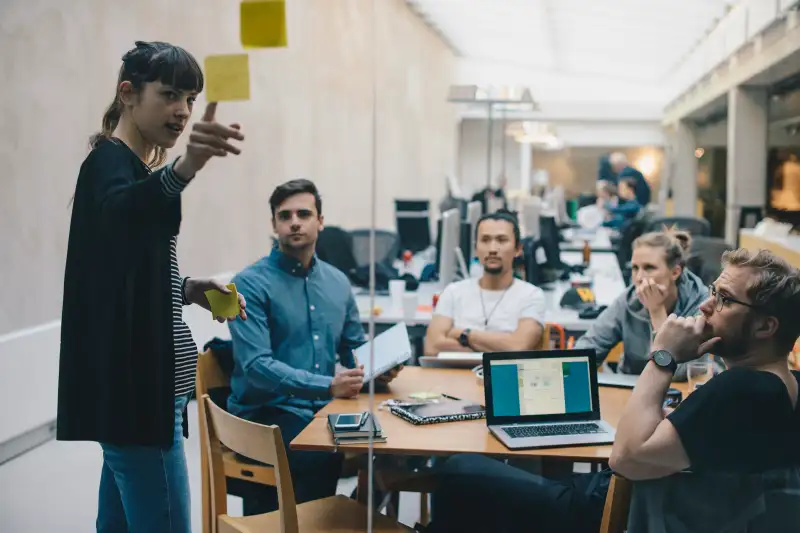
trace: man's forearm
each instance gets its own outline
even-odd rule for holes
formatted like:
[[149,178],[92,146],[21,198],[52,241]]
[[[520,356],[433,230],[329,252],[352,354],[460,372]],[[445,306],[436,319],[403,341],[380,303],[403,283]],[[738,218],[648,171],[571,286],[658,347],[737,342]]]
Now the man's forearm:
[[668,316],[666,310],[662,305],[659,308],[651,312],[650,311],[651,322],[652,328],[654,332],[657,332],[665,322]]
[[426,342],[425,345],[425,354],[428,356],[433,356],[438,355],[439,352],[470,352],[474,350],[463,346],[455,339],[444,337],[434,341]]
[[660,368],[650,361],[639,378],[631,396],[628,400],[617,428],[614,447],[624,454],[635,453],[654,433],[656,428],[663,419],[663,402],[671,382],[672,376],[669,371]]
[[520,349],[515,340],[513,333],[501,332],[471,331],[469,335],[470,346],[476,351],[480,352],[497,351],[511,351]]

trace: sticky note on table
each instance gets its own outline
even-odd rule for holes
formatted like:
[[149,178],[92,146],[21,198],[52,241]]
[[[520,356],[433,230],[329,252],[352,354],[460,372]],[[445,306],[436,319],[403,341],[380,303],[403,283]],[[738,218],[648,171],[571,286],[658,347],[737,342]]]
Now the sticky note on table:
[[225,55],[214,55],[205,57],[206,101],[213,102],[244,100],[248,100],[250,96],[249,60],[247,54],[229,54]]
[[287,47],[286,17],[285,0],[242,0],[240,7],[240,36],[241,44],[245,47]]
[[205,291],[206,298],[208,299],[213,317],[230,317],[237,316],[240,311],[237,291],[235,284],[232,283],[225,286],[232,291],[230,294],[225,294],[215,289]]

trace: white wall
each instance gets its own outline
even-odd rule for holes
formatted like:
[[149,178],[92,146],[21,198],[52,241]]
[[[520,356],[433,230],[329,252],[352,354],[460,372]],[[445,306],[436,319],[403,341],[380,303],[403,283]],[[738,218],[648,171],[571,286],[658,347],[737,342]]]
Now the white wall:
[[[183,222],[178,252],[183,272],[194,275],[238,270],[267,252],[271,238],[268,198],[275,185],[294,177],[308,177],[317,183],[323,196],[327,224],[348,227],[369,227],[374,143],[377,154],[377,227],[394,227],[393,197],[402,196],[439,200],[445,190],[445,175],[455,170],[457,124],[455,107],[444,102],[456,66],[452,51],[400,0],[382,0],[374,3],[370,0],[293,0],[287,3],[288,48],[250,51],[251,101],[221,105],[218,114],[221,121],[241,121],[246,138],[241,156],[211,163],[183,194]],[[5,401],[0,409],[0,439],[55,417],[58,336],[63,274],[70,216],[69,202],[90,135],[98,129],[103,111],[112,100],[121,56],[138,40],[163,40],[184,46],[201,61],[207,54],[239,52],[239,1],[129,0],[3,0],[0,4],[0,70],[6,77],[0,88],[0,161],[4,162],[0,190],[0,275],[6,281],[0,306],[0,336],[49,323],[49,329],[22,336],[0,337],[0,385]],[[373,85],[377,90],[377,138],[373,140]],[[209,215],[225,210],[224,224]],[[184,138],[171,155],[179,155]],[[206,106],[201,96],[196,108]]]
[[566,74],[562,72],[544,69],[525,68],[513,65],[494,63],[475,59],[459,58],[456,74],[459,84],[496,85],[522,85],[530,88],[533,97],[540,105],[543,114],[558,109],[557,114],[568,114],[564,118],[583,120],[607,119],[660,120],[663,114],[663,107],[668,95],[664,85],[640,82],[634,73],[610,72],[604,76]]

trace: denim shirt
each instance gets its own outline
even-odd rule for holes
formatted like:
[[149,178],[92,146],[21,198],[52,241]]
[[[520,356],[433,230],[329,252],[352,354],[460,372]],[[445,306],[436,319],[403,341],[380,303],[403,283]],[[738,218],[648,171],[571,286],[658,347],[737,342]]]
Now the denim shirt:
[[342,272],[315,256],[308,270],[297,261],[273,247],[272,252],[234,277],[233,282],[246,299],[247,321],[237,320],[228,323],[233,343],[234,369],[231,381],[232,390],[228,407],[231,413],[246,419],[255,415],[264,406],[282,408],[308,420],[331,399],[329,389],[336,369],[337,355],[344,366],[352,368],[354,364],[352,350],[364,343],[365,337],[350,282]]

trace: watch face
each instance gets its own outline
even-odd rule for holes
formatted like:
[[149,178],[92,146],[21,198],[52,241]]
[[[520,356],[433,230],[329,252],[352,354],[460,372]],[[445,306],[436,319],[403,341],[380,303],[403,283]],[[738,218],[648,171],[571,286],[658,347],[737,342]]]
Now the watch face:
[[653,359],[657,365],[666,367],[666,366],[670,365],[673,359],[670,353],[663,350],[659,350],[653,353]]

